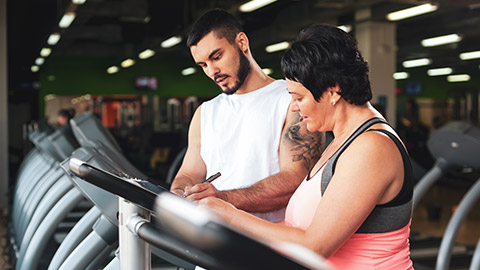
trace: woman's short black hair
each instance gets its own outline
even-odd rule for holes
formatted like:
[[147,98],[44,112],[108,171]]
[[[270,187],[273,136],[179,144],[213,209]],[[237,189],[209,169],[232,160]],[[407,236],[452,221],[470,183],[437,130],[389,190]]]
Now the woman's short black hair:
[[339,94],[347,101],[352,104],[361,105],[372,99],[372,93],[368,75],[369,69],[368,64],[363,58],[358,48],[356,40],[349,34],[336,27],[328,25],[314,25],[302,31],[283,56],[281,62],[282,70],[286,78],[293,81],[299,82],[309,90],[318,102],[322,94],[330,87],[334,87],[338,84],[339,88],[341,89]]
[[200,17],[194,24],[188,36],[187,41],[187,47],[195,46],[202,38],[208,34],[213,31],[218,38],[226,38],[230,44],[234,44],[236,37],[238,33],[243,31],[241,25],[237,19],[233,15],[222,9],[214,9],[207,12]]

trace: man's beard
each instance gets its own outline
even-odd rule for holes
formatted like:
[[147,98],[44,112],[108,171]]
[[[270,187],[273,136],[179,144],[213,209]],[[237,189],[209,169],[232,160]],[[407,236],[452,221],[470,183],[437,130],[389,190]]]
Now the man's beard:
[[229,88],[222,89],[222,90],[225,94],[230,95],[234,94],[243,84],[244,83],[246,78],[250,72],[251,68],[250,62],[243,52],[239,49],[238,48],[239,58],[239,67],[237,73],[237,80],[235,83],[233,87]]

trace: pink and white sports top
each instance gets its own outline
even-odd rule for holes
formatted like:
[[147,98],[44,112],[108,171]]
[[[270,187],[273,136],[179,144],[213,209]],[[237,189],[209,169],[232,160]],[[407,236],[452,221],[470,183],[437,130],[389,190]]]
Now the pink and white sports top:
[[[377,205],[361,227],[333,254],[328,258],[328,262],[336,269],[354,269],[358,270],[369,269],[396,269],[413,269],[410,257],[409,244],[410,221],[411,209],[411,190],[410,185],[411,169],[408,157],[399,140],[389,135],[401,151],[404,161],[405,175],[404,186],[398,196],[385,205]],[[335,161],[349,144],[361,133],[365,131],[367,127],[378,121],[374,121],[352,135],[346,143],[345,147],[341,147],[329,160],[312,178],[307,177],[300,185],[291,198],[287,206],[285,222],[287,226],[297,227],[305,230],[311,225],[318,205],[334,172]]]

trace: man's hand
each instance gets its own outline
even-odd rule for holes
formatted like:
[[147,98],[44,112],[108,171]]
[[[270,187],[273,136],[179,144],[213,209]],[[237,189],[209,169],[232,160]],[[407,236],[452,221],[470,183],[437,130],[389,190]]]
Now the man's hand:
[[179,188],[174,189],[170,190],[171,192],[177,195],[182,197],[184,194],[185,193],[183,189]]
[[185,191],[183,195],[183,196],[189,200],[193,201],[197,201],[207,197],[219,197],[220,191],[219,191],[210,183],[201,183],[193,186],[189,186],[185,187]]

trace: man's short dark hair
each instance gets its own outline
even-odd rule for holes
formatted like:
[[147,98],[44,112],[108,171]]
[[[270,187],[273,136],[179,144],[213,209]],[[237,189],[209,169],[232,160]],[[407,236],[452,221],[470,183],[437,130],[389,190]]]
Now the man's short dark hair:
[[285,53],[281,62],[282,70],[286,78],[293,81],[299,82],[309,90],[318,102],[324,91],[331,87],[338,85],[341,90],[339,94],[347,101],[352,104],[361,105],[372,99],[372,93],[368,76],[369,68],[367,63],[363,58],[358,48],[357,42],[351,35],[336,27],[328,25],[315,25],[306,29],[300,33],[297,39]]
[[239,32],[242,32],[242,26],[234,16],[224,10],[220,9],[215,9],[207,12],[200,17],[194,24],[188,36],[187,41],[187,47],[195,46],[202,38],[208,34],[213,31],[218,38],[226,38],[230,44],[234,44],[235,39]]
[[58,113],[59,116],[62,116],[68,119],[68,120],[72,119],[75,115],[75,109],[71,108],[69,109],[60,109]]

